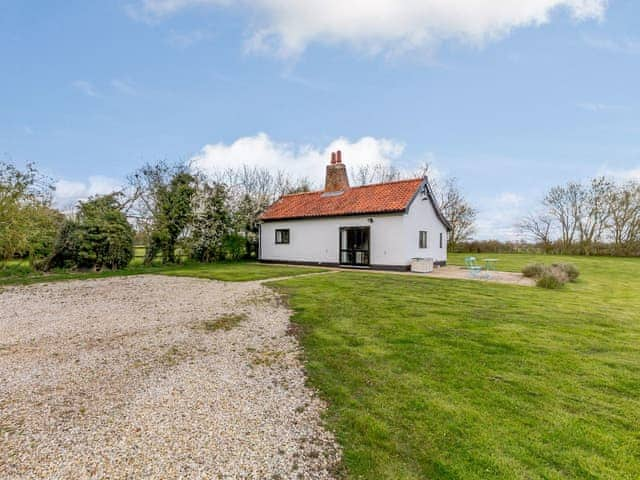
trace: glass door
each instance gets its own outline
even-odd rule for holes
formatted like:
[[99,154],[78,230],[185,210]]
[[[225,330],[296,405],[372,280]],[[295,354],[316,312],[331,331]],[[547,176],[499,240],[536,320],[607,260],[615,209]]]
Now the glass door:
[[340,230],[340,264],[344,265],[361,266],[368,266],[370,261],[369,255],[370,251],[370,227],[342,227]]

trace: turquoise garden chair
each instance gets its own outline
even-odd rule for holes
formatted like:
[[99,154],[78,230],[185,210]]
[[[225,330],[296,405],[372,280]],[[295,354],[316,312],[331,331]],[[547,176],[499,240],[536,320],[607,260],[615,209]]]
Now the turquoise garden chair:
[[465,258],[465,265],[468,271],[470,276],[474,278],[479,278],[482,274],[482,266],[478,265],[475,257],[470,256]]

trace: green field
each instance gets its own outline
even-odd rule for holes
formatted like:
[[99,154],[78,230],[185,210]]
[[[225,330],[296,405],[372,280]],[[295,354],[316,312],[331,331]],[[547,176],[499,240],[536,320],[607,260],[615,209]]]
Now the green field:
[[[640,259],[565,257],[542,257],[492,254],[503,270],[518,271],[525,263],[570,261],[578,265],[582,274],[578,282],[556,291],[528,287],[479,282],[359,273],[341,273],[276,282],[277,287],[288,294],[304,347],[310,381],[329,402],[327,421],[344,447],[344,463],[350,479],[497,478],[640,478]],[[465,255],[451,255],[451,263],[462,263]]]

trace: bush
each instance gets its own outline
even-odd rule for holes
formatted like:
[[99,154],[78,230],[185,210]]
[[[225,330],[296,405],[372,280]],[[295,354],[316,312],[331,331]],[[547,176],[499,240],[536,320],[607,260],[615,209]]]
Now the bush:
[[247,253],[246,246],[246,241],[245,237],[238,234],[229,234],[225,239],[225,249],[227,253],[232,260],[238,260],[244,257]]
[[560,270],[566,274],[568,281],[572,282],[576,281],[580,274],[579,270],[574,264],[566,263],[561,263],[557,264],[553,264],[552,267]]
[[564,286],[567,280],[566,274],[559,269],[549,268],[538,278],[536,282],[536,286],[543,288],[552,289],[558,289]]
[[547,265],[540,263],[532,263],[534,264],[529,264],[522,268],[522,272],[525,277],[530,278],[539,278],[547,271],[548,267]]
[[578,269],[572,264],[559,264],[547,265],[539,263],[526,265],[521,271],[525,277],[536,279],[536,285],[543,288],[554,289],[560,288],[568,281],[575,281],[579,275]]
[[118,269],[126,267],[132,259],[134,254],[133,240],[134,236],[133,231],[119,205],[115,195],[107,195],[89,200],[80,204],[77,221],[69,220],[65,221],[58,233],[55,243],[54,253],[46,267],[101,269],[103,268]]
[[13,165],[0,161],[0,261],[6,261],[16,258],[27,258],[34,262],[50,255],[57,230],[63,218],[61,214],[51,207],[53,186],[51,179],[44,176],[32,165],[28,164],[24,170],[20,170]]
[[38,269],[48,270],[52,268],[71,268],[76,266],[77,262],[79,248],[77,232],[77,222],[67,219],[63,223],[59,229],[54,244],[52,257],[47,261],[35,266]]

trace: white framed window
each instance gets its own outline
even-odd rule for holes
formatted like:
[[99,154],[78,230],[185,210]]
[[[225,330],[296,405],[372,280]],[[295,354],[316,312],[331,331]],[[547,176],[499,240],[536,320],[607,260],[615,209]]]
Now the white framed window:
[[419,231],[419,247],[420,249],[424,249],[428,248],[428,242],[429,238],[428,233],[427,231]]

